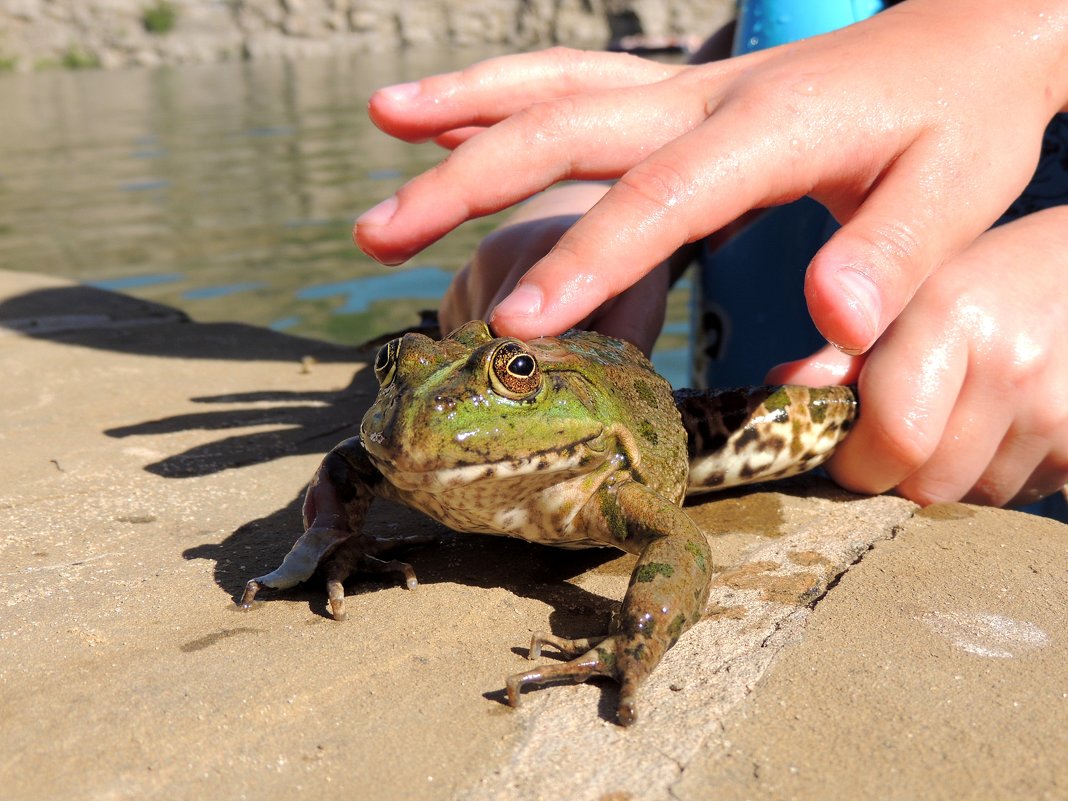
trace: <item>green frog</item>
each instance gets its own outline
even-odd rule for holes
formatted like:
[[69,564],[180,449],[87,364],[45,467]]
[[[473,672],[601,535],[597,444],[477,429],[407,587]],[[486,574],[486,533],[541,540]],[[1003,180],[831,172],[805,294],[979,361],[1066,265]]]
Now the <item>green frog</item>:
[[721,392],[673,391],[635,346],[596,333],[576,331],[529,341],[493,337],[484,322],[471,322],[439,341],[411,332],[382,346],[373,364],[380,392],[362,421],[359,436],[342,441],[324,458],[308,489],[303,508],[305,530],[277,570],[248,582],[240,603],[248,609],[260,588],[284,589],[305,581],[319,570],[325,579],[331,613],[339,620],[345,616],[344,582],[355,570],[400,571],[410,589],[418,583],[410,564],[382,558],[397,543],[363,530],[365,515],[374,497],[388,498],[419,510],[457,531],[511,536],[565,548],[613,547],[638,556],[622,606],[606,634],[573,640],[540,633],[534,636],[529,656],[536,660],[545,644],[559,649],[568,659],[506,678],[508,701],[517,706],[523,685],[608,675],[620,683],[617,718],[625,726],[636,720],[638,688],[670,647],[701,618],[714,570],[706,538],[680,506],[687,495],[798,474],[823,462],[850,428],[859,408],[852,388],[757,387]]

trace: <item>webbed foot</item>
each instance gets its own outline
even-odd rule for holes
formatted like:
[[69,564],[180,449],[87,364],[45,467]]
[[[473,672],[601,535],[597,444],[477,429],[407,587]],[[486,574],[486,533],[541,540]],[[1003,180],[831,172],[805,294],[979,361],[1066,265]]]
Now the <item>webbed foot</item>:
[[408,563],[397,560],[383,560],[366,553],[353,540],[349,540],[322,566],[326,579],[326,584],[329,606],[334,619],[340,621],[345,619],[346,615],[343,583],[353,574],[360,570],[378,573],[396,572],[402,574],[406,588],[413,591],[419,584],[413,567]]
[[618,634],[595,638],[566,639],[539,632],[533,635],[529,658],[536,659],[540,657],[542,645],[551,645],[559,649],[570,660],[563,663],[542,665],[528,671],[511,675],[506,680],[507,694],[510,706],[519,706],[521,689],[525,684],[540,684],[553,681],[568,680],[578,683],[597,676],[608,676],[616,679],[621,685],[619,701],[617,705],[617,719],[621,726],[630,726],[636,719],[636,699],[638,685],[647,671],[641,670],[633,671],[622,665],[619,657],[624,648],[626,638]]
[[[371,554],[368,550],[380,551],[393,544],[379,541],[369,541],[344,529],[321,527],[312,527],[300,538],[278,568],[271,573],[249,580],[238,603],[241,608],[250,609],[261,588],[286,589],[309,579],[318,568],[325,577],[329,606],[333,617],[337,620],[345,619],[345,607],[343,582],[359,570],[378,573],[389,572],[402,573],[407,589],[415,589],[418,583],[414,570],[410,564],[396,560],[383,560]],[[426,541],[427,538],[409,538],[410,542]]]

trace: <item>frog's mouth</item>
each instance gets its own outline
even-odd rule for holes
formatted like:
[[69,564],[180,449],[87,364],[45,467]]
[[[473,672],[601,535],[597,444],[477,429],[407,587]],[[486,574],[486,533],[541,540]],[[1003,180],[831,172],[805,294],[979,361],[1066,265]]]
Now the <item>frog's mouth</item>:
[[624,458],[609,453],[606,438],[600,433],[587,439],[562,448],[554,448],[510,459],[475,462],[455,462],[450,464],[412,463],[407,459],[395,457],[376,447],[373,433],[365,437],[365,447],[372,461],[394,486],[403,490],[443,491],[482,482],[495,482],[518,479],[532,480],[539,476],[551,477],[551,482],[559,482],[561,473],[578,474],[591,472],[610,458]]

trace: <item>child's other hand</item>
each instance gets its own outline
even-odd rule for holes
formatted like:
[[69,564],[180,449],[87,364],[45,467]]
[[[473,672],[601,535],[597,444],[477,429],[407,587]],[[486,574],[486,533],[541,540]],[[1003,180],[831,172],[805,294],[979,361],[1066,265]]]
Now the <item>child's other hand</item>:
[[990,231],[933,275],[866,357],[849,357],[829,347],[811,357],[773,369],[769,381],[817,384],[859,381],[861,414],[859,422],[827,466],[833,478],[844,487],[865,493],[879,493],[894,487],[903,495],[920,503],[960,500],[995,505],[1034,502],[1068,483],[1068,302],[1068,205],[1033,214]]

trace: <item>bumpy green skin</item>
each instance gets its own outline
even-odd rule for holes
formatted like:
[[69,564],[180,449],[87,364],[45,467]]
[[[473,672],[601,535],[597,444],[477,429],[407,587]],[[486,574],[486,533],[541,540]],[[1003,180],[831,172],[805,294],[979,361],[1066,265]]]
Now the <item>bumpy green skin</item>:
[[360,436],[341,443],[324,459],[309,488],[304,507],[305,532],[276,571],[249,581],[240,603],[248,608],[261,586],[282,589],[309,579],[318,568],[325,573],[332,612],[344,617],[343,581],[357,569],[402,571],[410,588],[416,586],[414,571],[404,563],[379,560],[379,554],[398,544],[362,531],[367,508],[374,497],[390,498],[422,511],[456,530],[511,536],[567,548],[612,546],[639,556],[621,610],[606,635],[573,641],[537,634],[531,648],[532,659],[549,643],[573,658],[508,678],[509,700],[516,705],[522,685],[566,678],[578,681],[597,675],[612,676],[622,684],[617,716],[624,725],[635,720],[637,688],[684,631],[698,621],[706,604],[713,567],[705,537],[680,507],[685,495],[797,473],[820,464],[845,434],[857,411],[851,388],[762,387],[719,393],[674,393],[635,347],[597,334],[578,332],[529,342],[493,338],[484,324],[476,321],[438,342],[413,333],[385,345],[374,366],[382,387],[362,422]]

